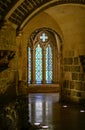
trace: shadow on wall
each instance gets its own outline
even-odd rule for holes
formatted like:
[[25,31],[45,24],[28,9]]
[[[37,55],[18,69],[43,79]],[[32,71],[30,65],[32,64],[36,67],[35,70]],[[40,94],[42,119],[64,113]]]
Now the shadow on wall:
[[0,73],[0,103],[3,102],[1,103],[8,101],[9,101],[16,97],[17,93],[16,89],[18,85],[18,71],[7,69],[9,70],[6,70]]
[[8,65],[9,65],[10,60],[14,58],[15,54],[15,51],[10,51],[4,50],[0,50],[0,72],[1,72],[9,67]]
[[84,73],[85,71],[85,55],[80,55],[79,58],[80,56],[80,61],[83,68]]
[[[2,85],[2,89],[0,86],[0,103],[7,102],[11,100],[16,97],[16,83],[14,82],[8,82],[6,83],[5,81],[5,86],[3,87]],[[3,84],[4,84],[4,83],[3,82]]]

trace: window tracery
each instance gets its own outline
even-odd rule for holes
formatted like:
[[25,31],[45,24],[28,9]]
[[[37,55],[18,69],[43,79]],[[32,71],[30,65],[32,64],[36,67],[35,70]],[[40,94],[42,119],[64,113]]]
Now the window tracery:
[[58,69],[57,62],[58,59],[56,55],[58,54],[57,50],[57,46],[55,42],[55,40],[52,34],[51,35],[48,31],[44,30],[46,31],[41,30],[40,33],[38,30],[38,33],[34,36],[36,37],[33,37],[30,45],[32,45],[28,48],[30,48],[30,55],[29,52],[27,53],[29,54],[28,57],[28,83],[31,84],[49,84],[56,83],[58,78],[57,77],[57,73]]

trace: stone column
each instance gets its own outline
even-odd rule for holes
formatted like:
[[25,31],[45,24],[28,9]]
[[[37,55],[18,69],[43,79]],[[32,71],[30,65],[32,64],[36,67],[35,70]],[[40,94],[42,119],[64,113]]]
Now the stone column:
[[17,69],[19,72],[19,80],[21,81],[23,77],[22,74],[23,76],[22,68],[23,68],[22,64],[22,60],[23,56],[21,55],[23,54],[22,50],[23,52],[22,47],[22,42],[23,32],[18,32],[18,35],[16,41],[16,49],[17,55],[16,53],[17,61],[18,61],[17,64]]
[[31,83],[33,84],[37,83],[35,81],[35,49],[31,49],[31,60],[32,58],[31,63]]
[[60,54],[59,54],[55,51],[58,49],[53,49],[53,57],[52,55],[53,61],[53,80],[52,80],[54,84],[55,84],[60,82],[60,58],[61,58]]
[[61,74],[62,70],[61,63],[61,54],[58,54],[57,63],[58,61],[57,66],[57,74],[58,76],[56,80],[57,80],[57,83],[60,83]]
[[42,83],[45,84],[46,82],[46,50],[44,48],[42,51]]

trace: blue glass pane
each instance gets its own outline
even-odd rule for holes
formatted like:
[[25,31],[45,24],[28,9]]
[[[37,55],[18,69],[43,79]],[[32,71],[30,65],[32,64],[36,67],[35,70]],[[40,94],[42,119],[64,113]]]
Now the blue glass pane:
[[41,83],[42,81],[42,49],[38,43],[38,45],[36,49],[36,68],[35,66],[36,74],[36,83]]
[[32,82],[31,81],[31,50],[32,49],[28,48],[28,83]]
[[46,49],[46,83],[52,83],[52,50],[49,43],[48,46]]

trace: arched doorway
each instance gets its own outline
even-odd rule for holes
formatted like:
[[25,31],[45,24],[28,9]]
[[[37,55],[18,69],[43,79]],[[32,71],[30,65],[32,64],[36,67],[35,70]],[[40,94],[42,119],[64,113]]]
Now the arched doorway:
[[[28,86],[38,90],[38,92],[43,91],[45,91],[45,87],[46,89],[48,91],[55,91],[57,90],[56,87],[59,87],[60,79],[60,67],[61,55],[62,49],[61,51],[62,46],[61,45],[61,41],[60,37],[56,32],[51,29],[47,28],[43,27],[45,28],[41,28],[34,31],[31,35],[28,42],[28,46],[27,50],[28,54]],[[44,89],[41,88],[43,88],[44,86]]]

